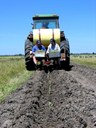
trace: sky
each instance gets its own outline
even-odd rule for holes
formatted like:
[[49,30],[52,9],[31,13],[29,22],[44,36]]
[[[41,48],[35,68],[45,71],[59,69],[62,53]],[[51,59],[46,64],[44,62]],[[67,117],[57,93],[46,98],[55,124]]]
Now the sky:
[[91,53],[95,52],[96,54],[96,0],[0,0],[0,55],[7,55],[24,54],[24,51],[25,41],[30,31],[32,31],[32,24],[31,26],[32,21],[32,17],[36,14],[56,14],[60,17],[59,19],[60,25],[60,29],[64,31],[66,37],[69,41],[70,47],[70,52],[73,53]]

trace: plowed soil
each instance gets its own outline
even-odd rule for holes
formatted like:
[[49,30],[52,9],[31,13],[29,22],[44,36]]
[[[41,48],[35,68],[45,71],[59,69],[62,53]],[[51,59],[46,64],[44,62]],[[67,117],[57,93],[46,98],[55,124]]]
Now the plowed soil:
[[16,92],[10,95],[4,102],[0,104],[0,128],[96,128],[96,70],[91,69],[83,66],[77,65],[74,64],[71,68],[70,71],[60,70],[54,70],[51,72],[46,73],[43,71],[36,71],[34,74],[24,86],[16,91]]

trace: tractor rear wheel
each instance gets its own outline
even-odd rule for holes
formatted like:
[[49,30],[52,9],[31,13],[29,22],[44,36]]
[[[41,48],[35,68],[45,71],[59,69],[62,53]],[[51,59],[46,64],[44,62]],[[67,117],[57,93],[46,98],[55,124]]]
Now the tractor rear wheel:
[[33,44],[32,43],[28,38],[25,42],[25,65],[27,70],[32,71],[30,70],[35,70],[35,65],[32,58],[30,58],[30,51],[32,51],[32,48]]
[[60,45],[61,53],[65,53],[63,52],[65,51],[66,60],[65,61],[61,61],[60,64],[61,68],[68,69],[70,65],[70,49],[68,40],[67,40],[60,42]]

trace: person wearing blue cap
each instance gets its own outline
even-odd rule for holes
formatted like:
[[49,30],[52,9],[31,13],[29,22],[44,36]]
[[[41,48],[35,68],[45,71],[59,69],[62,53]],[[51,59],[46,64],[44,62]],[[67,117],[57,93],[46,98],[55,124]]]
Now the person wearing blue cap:
[[37,50],[41,50],[46,51],[46,48],[42,45],[40,40],[38,40],[37,39],[36,44],[37,45],[33,46],[32,51],[33,53],[37,51]]
[[42,50],[46,52],[46,49],[42,44],[40,40],[37,40],[36,43],[37,44],[32,47],[32,51],[30,51],[31,59],[32,57],[35,64],[36,65],[37,65],[37,61],[35,56],[34,53],[39,50]]

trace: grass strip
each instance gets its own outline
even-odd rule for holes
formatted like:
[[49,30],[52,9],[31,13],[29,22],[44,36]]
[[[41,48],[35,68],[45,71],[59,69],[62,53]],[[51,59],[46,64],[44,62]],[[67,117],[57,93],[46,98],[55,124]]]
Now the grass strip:
[[75,57],[71,56],[71,61],[75,63],[80,64],[85,66],[90,67],[94,69],[96,69],[96,57],[91,57],[91,58],[87,56],[86,58],[84,57],[85,58],[81,57],[77,56],[79,57]]
[[[32,75],[32,72],[28,72],[25,68],[24,59],[19,59],[18,61],[16,57],[16,60],[15,57],[13,61],[13,58],[11,61],[9,58],[9,61],[2,62],[1,60],[0,65],[0,101],[3,101],[5,98],[6,97],[12,92],[14,91],[26,82],[28,78]],[[6,58],[3,58],[3,60],[5,59],[6,61]]]

